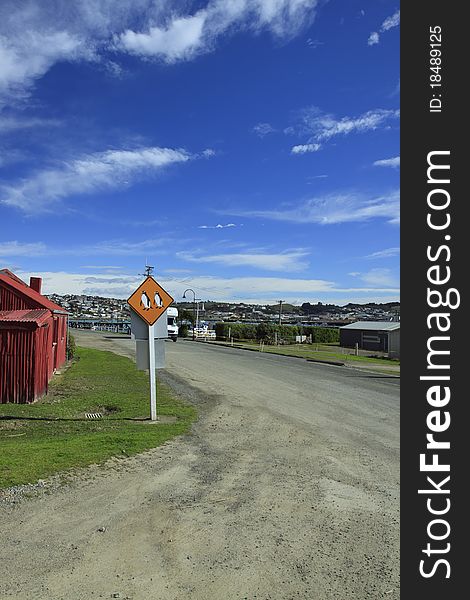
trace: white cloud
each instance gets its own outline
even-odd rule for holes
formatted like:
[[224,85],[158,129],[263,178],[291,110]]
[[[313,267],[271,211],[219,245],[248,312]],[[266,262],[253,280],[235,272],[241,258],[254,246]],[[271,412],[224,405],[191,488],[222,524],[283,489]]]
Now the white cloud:
[[166,27],[150,27],[147,33],[137,33],[132,30],[128,30],[119,37],[120,46],[129,53],[144,56],[162,56],[166,62],[171,63],[190,58],[204,45],[203,29],[207,16],[206,11],[200,11],[196,15],[176,18]]
[[374,109],[355,117],[346,116],[339,118],[332,114],[322,112],[318,107],[312,106],[297,112],[297,123],[284,129],[284,134],[308,137],[305,143],[293,146],[291,150],[292,154],[303,154],[309,152],[315,152],[321,149],[322,143],[328,141],[337,136],[344,136],[356,133],[361,133],[389,127],[388,123],[399,117],[400,111],[387,109]]
[[[59,247],[48,246],[42,242],[30,243],[25,243],[16,241],[0,242],[0,256],[29,256],[33,257],[38,256],[100,256],[104,257],[113,256],[140,256],[145,255],[150,256],[158,250],[159,255],[163,252],[162,247],[173,244],[174,240],[164,237],[160,237],[156,239],[149,239],[137,241],[126,241],[121,239],[115,240],[107,240],[86,245],[78,246]],[[118,269],[122,267],[86,265],[80,268],[95,269]]]
[[292,147],[291,152],[293,154],[303,154],[307,153],[316,152],[321,149],[321,145],[317,143],[311,143],[309,144],[297,145]]
[[400,10],[397,10],[393,15],[387,18],[386,18],[382,24],[381,29],[382,32],[386,31],[399,25],[400,23]]
[[367,42],[369,46],[371,46],[379,43],[380,37],[378,32],[372,32],[369,37]]
[[126,256],[132,256],[145,255],[150,256],[158,250],[159,255],[162,251],[161,248],[171,242],[169,239],[161,237],[156,239],[151,239],[136,241],[112,240],[104,241],[86,246],[72,248],[68,251],[73,255],[79,255]]
[[38,127],[53,127],[62,125],[60,120],[53,119],[29,118],[31,117],[20,118],[17,116],[8,116],[0,116],[0,134],[8,133],[15,131],[26,129],[32,129]]
[[232,35],[240,31],[258,32],[268,30],[276,37],[289,38],[308,26],[314,19],[318,0],[210,0],[193,14],[185,11],[189,3],[176,3],[169,0],[81,0],[77,2],[58,0],[53,2],[4,0],[0,4],[0,105],[16,103],[28,97],[35,82],[59,61],[86,61],[100,63],[118,77],[122,70],[116,59],[120,53],[129,53],[146,58],[156,58],[170,64],[182,60],[188,60],[213,49],[221,35]]
[[300,122],[292,129],[300,134],[310,135],[309,144],[318,143],[329,140],[334,137],[340,135],[346,135],[374,130],[386,125],[390,121],[399,117],[399,110],[374,109],[355,117],[346,116],[338,119],[332,114],[323,113],[318,107],[310,107],[300,112]]
[[387,258],[396,256],[400,254],[400,248],[398,247],[394,247],[390,248],[375,252],[366,256],[366,258],[372,259],[383,258]]
[[263,138],[268,134],[276,132],[276,130],[271,124],[267,123],[259,123],[253,127],[253,132],[260,137]]
[[12,99],[20,99],[26,97],[28,88],[33,85],[34,81],[45,74],[53,64],[60,60],[74,60],[82,56],[88,55],[88,51],[82,39],[67,31],[29,30],[25,28],[19,36],[5,34],[5,30],[0,37],[0,99],[3,98],[5,102]]
[[391,158],[378,160],[373,163],[374,166],[382,166],[387,167],[398,168],[400,165],[400,156],[399,156]]
[[43,242],[31,243],[27,243],[15,241],[9,241],[7,242],[0,242],[0,257],[5,257],[9,256],[16,257],[23,256],[32,257],[44,255],[46,252],[46,246]]
[[360,194],[349,193],[310,198],[289,209],[280,210],[226,211],[227,214],[245,217],[256,217],[301,224],[312,223],[327,225],[350,222],[362,222],[380,218],[392,224],[399,224],[399,191],[394,191],[388,194],[370,198]]
[[[206,276],[187,277],[182,282],[159,276],[158,281],[177,301],[181,301],[184,290],[189,287],[195,290],[197,296],[202,298],[223,301],[242,301],[254,303],[274,303],[280,296],[287,302],[301,303],[305,301],[316,301],[320,300],[342,304],[352,301],[364,302],[373,301],[381,302],[398,300],[399,290],[388,286],[382,288],[372,287],[343,288],[330,281],[318,279],[304,279],[265,277],[253,277],[225,278]],[[94,287],[90,288],[89,275],[78,273],[54,272],[29,272],[16,270],[16,275],[28,282],[30,275],[43,277],[43,293],[74,294],[92,293],[106,297],[127,298],[142,280],[142,276],[129,275],[117,277],[111,274],[101,274],[97,276],[104,282],[94,282]]]
[[214,226],[210,225],[202,225],[198,226],[198,228],[203,229],[217,229],[232,228],[237,226],[237,225],[233,223],[229,223],[224,225],[222,224],[218,224]]
[[122,266],[118,266],[100,265],[85,265],[80,268],[86,269],[99,270],[103,269],[110,270],[122,270],[123,268]]
[[308,38],[306,42],[308,46],[314,49],[324,44],[325,43],[318,40],[310,38]]
[[386,268],[374,268],[367,272],[360,275],[361,280],[369,287],[377,287],[384,288],[389,287],[391,288],[398,287],[399,284],[396,278],[393,274],[391,270]]
[[[380,33],[382,33],[396,27],[400,24],[400,10],[397,10],[394,14],[384,20],[380,28]],[[380,34],[377,32],[372,32],[368,39],[368,46],[374,45],[379,43],[380,39]]]
[[117,48],[139,56],[158,58],[168,63],[191,59],[198,55],[212,49],[220,36],[240,30],[251,30],[255,32],[267,29],[278,37],[290,37],[311,23],[314,17],[318,0],[238,0],[231,2],[224,0],[212,0],[194,14],[179,14],[166,19],[164,23],[144,26],[140,32],[128,29],[114,39]]
[[248,267],[272,271],[299,271],[305,269],[309,264],[303,259],[308,256],[308,252],[301,250],[290,250],[278,254],[258,252],[253,251],[249,252],[226,254],[210,255],[205,255],[189,252],[180,252],[176,255],[182,259],[190,262],[219,264],[230,267]]
[[136,178],[151,174],[169,165],[187,161],[194,157],[184,150],[154,147],[148,147],[135,150],[113,150],[87,155],[75,160],[61,163],[58,167],[40,171],[28,178],[0,187],[0,203],[19,208],[30,213],[42,211],[59,200],[74,195],[90,193],[100,190],[111,189],[124,186]]

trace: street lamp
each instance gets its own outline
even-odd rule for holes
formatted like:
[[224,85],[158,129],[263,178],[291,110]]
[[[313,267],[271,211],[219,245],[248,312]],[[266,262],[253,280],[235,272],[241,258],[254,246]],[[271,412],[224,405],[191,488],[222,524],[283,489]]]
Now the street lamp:
[[192,292],[193,296],[193,342],[195,339],[196,317],[195,312],[196,295],[193,289],[189,288],[183,292],[182,298],[186,298],[186,292]]
[[202,304],[202,300],[196,298],[195,300],[197,308],[196,311],[196,329],[198,332],[199,328],[199,305],[200,301]]

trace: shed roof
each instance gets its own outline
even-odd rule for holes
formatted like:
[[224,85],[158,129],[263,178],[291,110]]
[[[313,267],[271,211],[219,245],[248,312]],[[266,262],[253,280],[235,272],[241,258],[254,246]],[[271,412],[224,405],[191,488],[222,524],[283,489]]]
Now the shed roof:
[[50,315],[50,310],[46,309],[23,309],[25,310],[0,311],[0,324],[17,323],[31,323],[39,326],[45,322]]
[[0,271],[0,285],[5,284],[11,287],[21,295],[28,297],[40,306],[49,309],[55,313],[68,314],[68,313],[64,308],[48,299],[48,298],[37,292],[30,287],[15,276],[12,277],[10,274],[6,274],[4,271]]
[[17,276],[7,268],[4,268],[0,269],[0,274],[6,275],[12,278],[19,283],[24,285],[27,286],[27,285],[22,279]]
[[353,323],[343,326],[339,329],[361,330],[374,331],[394,331],[400,329],[400,322],[394,321],[358,321]]

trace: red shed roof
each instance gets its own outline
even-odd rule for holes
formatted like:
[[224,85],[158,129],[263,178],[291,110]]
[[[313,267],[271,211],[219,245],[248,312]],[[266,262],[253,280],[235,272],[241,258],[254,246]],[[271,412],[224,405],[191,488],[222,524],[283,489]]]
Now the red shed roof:
[[0,311],[0,323],[33,323],[39,326],[45,322],[50,316],[50,310],[46,309],[26,309],[24,310]]
[[23,284],[23,285],[27,286],[27,284],[7,268],[2,268],[4,269],[0,269],[0,275],[2,274],[7,275],[12,278],[19,283]]
[[0,286],[3,282],[22,295],[31,299],[40,306],[48,309],[56,313],[68,314],[65,309],[34,290],[15,276],[5,273],[5,269],[0,272]]

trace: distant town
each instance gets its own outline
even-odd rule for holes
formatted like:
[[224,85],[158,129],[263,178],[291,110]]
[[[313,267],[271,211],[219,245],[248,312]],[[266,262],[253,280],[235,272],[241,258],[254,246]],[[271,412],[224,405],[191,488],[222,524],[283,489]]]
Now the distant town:
[[[205,321],[209,324],[221,321],[244,322],[280,321],[287,324],[304,323],[335,327],[357,321],[398,321],[400,317],[400,302],[358,304],[352,303],[341,306],[319,302],[315,303],[304,303],[298,306],[286,303],[256,305],[254,304],[205,301],[194,304],[190,302],[179,302],[174,304],[179,310],[183,309],[190,312],[197,310],[199,320]],[[71,320],[105,320],[126,322],[130,320],[130,310],[126,300],[86,295],[66,295],[50,294],[48,298],[66,309]]]

